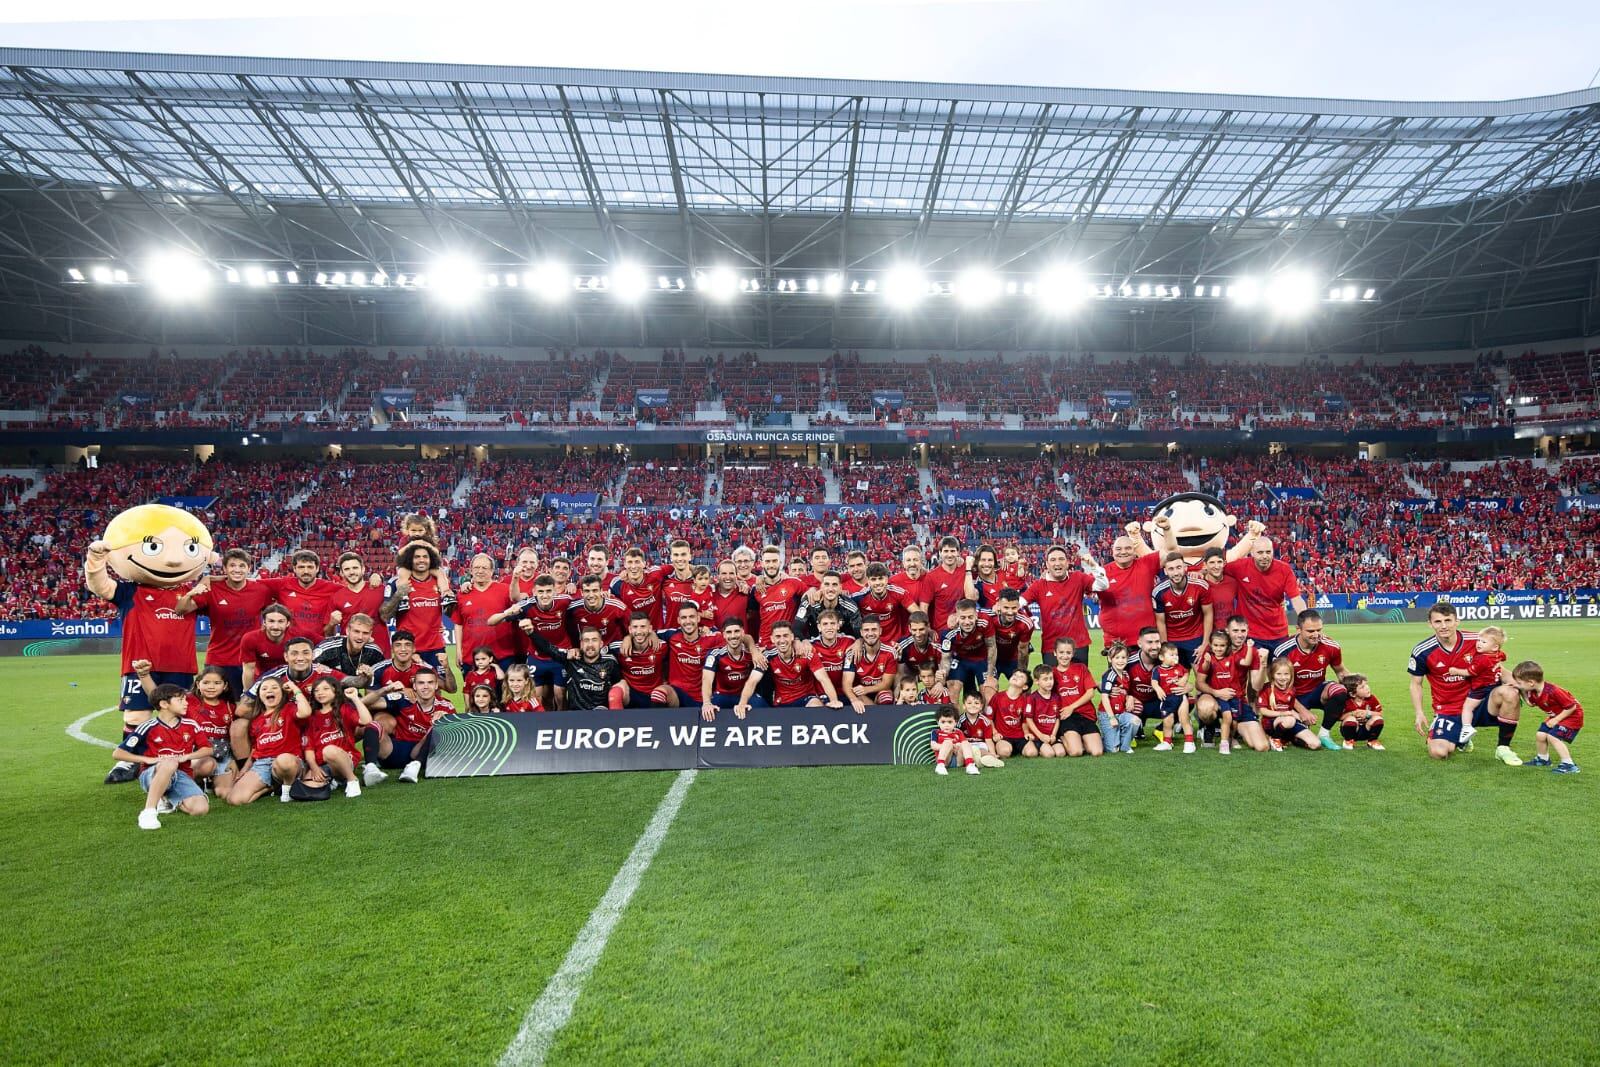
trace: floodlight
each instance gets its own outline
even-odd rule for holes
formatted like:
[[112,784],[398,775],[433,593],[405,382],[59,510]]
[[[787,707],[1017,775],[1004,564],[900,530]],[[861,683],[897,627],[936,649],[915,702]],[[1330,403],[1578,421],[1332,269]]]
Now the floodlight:
[[903,265],[892,268],[884,278],[884,295],[890,306],[903,309],[914,306],[928,294],[928,282],[922,272],[915,267]]
[[618,299],[631,303],[642,299],[649,287],[647,276],[641,267],[634,263],[622,262],[614,267],[609,278],[609,286]]
[[290,271],[286,273],[286,278],[289,284],[296,285],[300,285],[300,279],[298,271]]
[[1260,301],[1262,293],[1261,285],[1256,279],[1247,277],[1238,279],[1228,287],[1227,296],[1240,307],[1253,307]]
[[998,275],[985,268],[972,268],[960,275],[955,284],[955,294],[963,305],[972,308],[978,308],[988,305],[1001,296],[1004,290],[1004,283]]
[[93,281],[98,284],[111,284],[113,280],[112,269],[108,266],[98,265],[91,268],[90,275]]
[[173,251],[156,255],[147,263],[146,279],[158,297],[168,302],[187,302],[200,298],[213,282],[212,274],[200,260],[186,253]]
[[829,274],[823,281],[822,286],[823,292],[828,295],[837,295],[842,292],[844,285],[844,280],[842,276],[838,274]]
[[1150,283],[1142,283],[1138,286],[1137,293],[1141,299],[1146,299],[1150,297],[1152,293],[1152,289]]
[[574,282],[565,265],[555,261],[546,261],[537,265],[523,276],[524,288],[533,292],[542,300],[551,302],[563,299],[573,287]]
[[359,287],[365,287],[367,283],[367,276],[365,272],[359,271],[351,272],[350,279],[352,284]]
[[347,280],[346,272],[338,271],[331,274],[329,281],[332,286],[343,286]]
[[731,269],[724,267],[717,267],[701,275],[696,282],[698,286],[710,299],[721,302],[731,300],[738,291],[748,288],[748,282],[737,277]]
[[878,288],[878,283],[876,278],[868,278],[863,285],[863,290],[868,294],[876,293]]
[[68,268],[67,273],[71,280],[77,282],[83,282],[85,279],[83,272],[77,268]]
[[432,264],[427,274],[427,286],[441,303],[451,306],[465,306],[479,299],[484,282],[484,276],[481,266],[465,256],[453,254],[441,257]]
[[241,280],[240,273],[234,268],[224,268],[224,275],[225,281],[229,284],[239,284]]
[[[266,285],[266,277],[264,269],[258,265],[250,265],[245,267],[241,273],[245,284],[252,287],[260,287]],[[231,276],[233,272],[229,270],[230,281],[234,280]]]
[[1372,300],[1376,299],[1376,290],[1373,288],[1368,288],[1364,291],[1362,299],[1367,300]]
[[1347,285],[1342,288],[1341,293],[1342,299],[1346,301],[1352,301],[1356,300],[1358,291],[1354,285]]
[[268,285],[275,285],[279,284],[280,276],[276,270],[271,270],[266,272],[265,278]]
[[1314,279],[1304,271],[1292,270],[1277,274],[1268,282],[1264,294],[1268,305],[1274,313],[1285,316],[1298,316],[1310,310],[1316,303],[1318,287]]
[[328,275],[324,272],[317,272],[315,276],[315,284],[318,286],[326,285],[328,281]]
[[1037,296],[1042,306],[1049,312],[1065,312],[1077,306],[1090,293],[1079,273],[1069,268],[1057,266],[1046,270],[1039,278],[1037,284]]

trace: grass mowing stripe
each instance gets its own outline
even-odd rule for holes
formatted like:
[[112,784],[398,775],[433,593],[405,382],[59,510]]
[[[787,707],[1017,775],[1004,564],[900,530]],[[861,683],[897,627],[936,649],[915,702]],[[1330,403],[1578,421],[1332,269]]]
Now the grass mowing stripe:
[[110,706],[88,714],[76,720],[65,728],[66,734],[76,740],[109,749],[116,749],[116,744],[86,733],[84,727],[89,723],[100,716],[117,710],[116,706]]
[[554,1038],[569,1019],[578,996],[672,824],[697,773],[693,768],[680,772],[646,828],[540,997],[531,1005],[515,1038],[499,1061],[502,1067],[519,1067],[542,1064]]

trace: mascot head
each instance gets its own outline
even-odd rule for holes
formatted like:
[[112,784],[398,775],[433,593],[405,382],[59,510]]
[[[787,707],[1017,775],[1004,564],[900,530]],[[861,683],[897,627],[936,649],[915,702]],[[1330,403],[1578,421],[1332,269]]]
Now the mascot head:
[[1143,529],[1151,536],[1153,548],[1164,558],[1167,552],[1178,551],[1191,564],[1199,562],[1207,548],[1226,549],[1230,534],[1237,521],[1216,496],[1198,492],[1186,492],[1170,496],[1156,505],[1152,520],[1145,523]]
[[191,513],[168,505],[144,503],[117,514],[107,526],[103,539],[109,550],[107,566],[117,577],[141,585],[163,587],[179,586],[197,579],[212,561],[213,540],[205,525]]

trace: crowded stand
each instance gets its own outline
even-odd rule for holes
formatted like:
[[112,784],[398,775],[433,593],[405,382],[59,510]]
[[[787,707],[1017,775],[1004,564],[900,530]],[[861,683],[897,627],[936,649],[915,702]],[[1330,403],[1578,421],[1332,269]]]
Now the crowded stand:
[[914,464],[907,462],[891,462],[858,459],[842,461],[836,473],[839,483],[841,504],[895,505],[917,502],[924,494],[919,485],[919,474]]
[[965,456],[957,456],[931,464],[931,468],[940,490],[989,491],[997,503],[1003,505],[1017,505],[1060,498],[1059,479],[1053,460],[1046,458],[1023,460]]
[[826,491],[826,476],[820,469],[792,460],[775,460],[768,463],[730,461],[721,466],[713,495],[724,505],[737,506],[751,504],[820,504],[824,502]]
[[706,464],[667,464],[654,461],[640,462],[627,465],[627,476],[619,492],[618,500],[622,505],[665,507],[700,504],[705,491]]
[[1171,462],[1151,460],[1126,460],[1076,454],[1063,454],[1059,460],[1061,484],[1070,498],[1082,501],[1152,501],[1193,488],[1180,466]]
[[818,410],[824,368],[815,362],[762,361],[758,352],[741,352],[736,358],[715,364],[711,383],[730,417],[746,424],[759,424],[775,413],[809,413]]

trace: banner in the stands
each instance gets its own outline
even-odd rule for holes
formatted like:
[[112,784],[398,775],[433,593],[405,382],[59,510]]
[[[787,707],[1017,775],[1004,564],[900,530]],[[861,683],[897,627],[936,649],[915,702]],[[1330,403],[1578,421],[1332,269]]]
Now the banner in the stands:
[[547,493],[544,497],[544,506],[560,514],[591,514],[599,504],[599,495],[595,493],[577,493],[567,494]]
[[872,405],[876,408],[899,408],[904,406],[905,396],[903,390],[880,389],[872,392]]
[[215,503],[218,497],[212,496],[177,496],[168,495],[157,497],[155,502],[192,511],[210,509]]
[[1484,392],[1462,392],[1460,396],[1460,401],[1463,407],[1488,407],[1492,402],[1492,395]]
[[1343,395],[1327,393],[1322,395],[1321,399],[1325,409],[1331,411],[1343,411],[1346,407],[1346,400]]
[[643,407],[656,407],[666,405],[670,399],[670,390],[666,388],[637,388],[635,395],[636,406]]
[[1600,494],[1582,494],[1578,495],[1563,497],[1558,506],[1558,511],[1600,511]]
[[980,506],[991,510],[995,505],[994,494],[988,490],[944,490],[943,495],[944,503],[948,506]]
[[1106,390],[1103,395],[1107,407],[1113,410],[1124,410],[1133,407],[1134,395],[1131,390]]
[[1276,499],[1301,499],[1314,500],[1318,498],[1318,493],[1316,489],[1309,487],[1298,487],[1268,486],[1268,490]]
[[835,430],[783,429],[718,429],[703,432],[706,444],[832,444],[840,441],[840,432]]
[[734,768],[861,764],[931,764],[930,740],[936,714],[929,706],[871,706],[859,715],[848,709],[754,709],[742,720],[730,710],[719,710],[713,723],[703,722],[698,708],[448,716],[436,724],[437,743],[427,770],[429,778],[700,768]]
[[1521,512],[1523,508],[1523,498],[1454,497],[1448,500],[1449,510],[1459,512],[1467,511],[1484,512]]
[[1438,510],[1438,501],[1431,498],[1413,498],[1402,498],[1389,501],[1386,507],[1391,511],[1422,512],[1433,512]]
[[136,407],[154,403],[154,395],[146,393],[139,393],[127,392],[119,395],[119,401],[125,406]]

